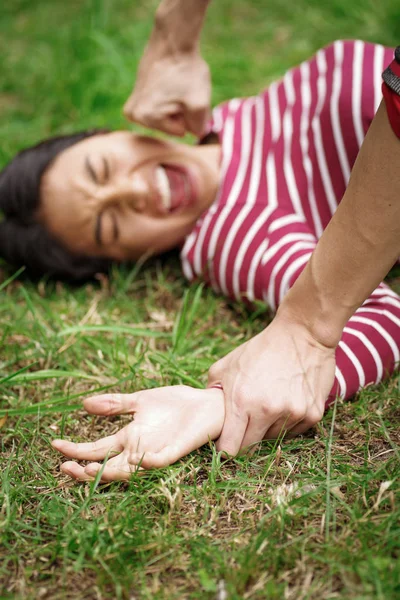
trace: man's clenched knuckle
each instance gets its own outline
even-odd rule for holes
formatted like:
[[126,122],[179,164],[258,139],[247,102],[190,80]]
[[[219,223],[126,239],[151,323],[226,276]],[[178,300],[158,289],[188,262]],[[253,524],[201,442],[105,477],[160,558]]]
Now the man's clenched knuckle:
[[313,407],[309,412],[307,418],[307,423],[308,421],[310,427],[314,426],[315,425],[319,422],[320,422],[322,418],[324,413],[323,409],[322,409],[318,407]]
[[323,417],[325,412],[325,407],[323,406],[318,406],[320,407],[315,407],[315,413],[316,423],[322,420]]
[[300,405],[296,406],[291,407],[290,412],[290,419],[294,422],[298,422],[302,421],[305,417],[306,415],[306,411],[304,407]]
[[148,103],[144,103],[142,99],[141,103],[134,98],[132,98],[127,107],[131,115],[136,121],[141,122],[146,122],[154,118],[156,112],[154,107]]
[[203,98],[193,98],[193,97],[187,100],[187,108],[194,113],[198,115],[206,114],[208,110],[209,106],[209,104],[206,98],[202,99]]
[[234,392],[234,401],[237,406],[242,410],[243,408],[248,406],[254,400],[254,396],[248,388],[248,385],[244,383],[240,383],[235,385]]
[[156,111],[152,111],[147,108],[143,109],[137,108],[134,110],[136,117],[137,121],[138,121],[144,124],[149,123],[157,119],[159,115],[156,115]]
[[261,413],[264,417],[269,418],[280,413],[280,410],[279,403],[271,399],[267,398],[263,398],[258,402],[260,410]]

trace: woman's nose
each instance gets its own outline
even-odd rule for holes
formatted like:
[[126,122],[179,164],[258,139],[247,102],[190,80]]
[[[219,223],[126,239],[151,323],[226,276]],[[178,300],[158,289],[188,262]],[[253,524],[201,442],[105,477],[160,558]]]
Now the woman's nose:
[[127,206],[137,212],[141,212],[145,211],[147,206],[148,186],[144,178],[139,173],[131,175],[119,177],[107,191],[106,200],[108,202],[116,203]]

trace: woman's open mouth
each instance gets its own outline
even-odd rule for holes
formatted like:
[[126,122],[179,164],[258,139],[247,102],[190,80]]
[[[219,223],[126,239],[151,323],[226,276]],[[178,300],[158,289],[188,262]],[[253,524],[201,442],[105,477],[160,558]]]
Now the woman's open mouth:
[[195,188],[192,175],[186,168],[179,166],[167,164],[161,164],[155,169],[156,187],[159,193],[163,212],[174,212],[195,202],[196,198]]

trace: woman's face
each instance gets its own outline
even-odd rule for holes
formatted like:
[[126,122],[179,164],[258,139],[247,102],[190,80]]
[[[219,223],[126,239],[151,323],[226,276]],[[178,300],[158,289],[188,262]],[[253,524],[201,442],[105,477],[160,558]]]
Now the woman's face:
[[100,256],[118,260],[135,260],[146,254],[157,254],[177,246],[191,230],[197,219],[214,201],[219,183],[220,149],[218,145],[207,146],[191,146],[137,135],[125,130],[92,136],[72,146],[61,153],[48,169],[43,177],[40,208],[38,218],[54,236],[73,252],[90,256]]

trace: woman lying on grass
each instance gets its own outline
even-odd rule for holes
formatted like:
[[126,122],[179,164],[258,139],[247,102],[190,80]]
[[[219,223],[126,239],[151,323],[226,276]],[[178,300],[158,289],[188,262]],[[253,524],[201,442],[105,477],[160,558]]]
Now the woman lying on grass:
[[[335,42],[256,97],[232,100],[215,109],[208,138],[216,142],[193,147],[125,132],[94,132],[50,140],[18,155],[0,175],[1,209],[6,217],[0,225],[0,253],[13,264],[25,264],[32,272],[81,279],[106,268],[110,261],[133,260],[180,246],[183,270],[188,279],[202,278],[217,291],[239,300],[263,300],[276,309],[307,263],[321,235],[341,199],[359,149],[381,99],[380,73],[392,57],[392,50],[360,42]],[[134,421],[117,434],[92,443],[76,444],[58,439],[52,445],[71,459],[95,461],[109,459],[102,473],[102,481],[126,479],[139,463],[144,468],[165,466],[220,435],[225,418],[224,395],[220,384],[226,358],[212,366],[206,391],[179,386],[122,395],[110,394],[85,400],[87,412],[104,415],[135,413]],[[304,432],[322,418],[325,407],[338,395],[348,399],[366,384],[377,383],[394,370],[399,360],[400,334],[400,298],[382,283],[350,320],[335,351],[320,344],[318,352],[326,355],[325,370],[318,372],[318,382],[307,380],[303,371],[294,376],[320,393],[317,398],[310,394],[307,408],[297,404],[295,387],[285,413],[278,409],[264,438],[276,438],[283,430],[292,436]],[[76,479],[92,479],[103,466],[96,461],[84,467],[75,462],[66,462],[61,469]],[[282,369],[276,380],[285,380],[288,374]]]

